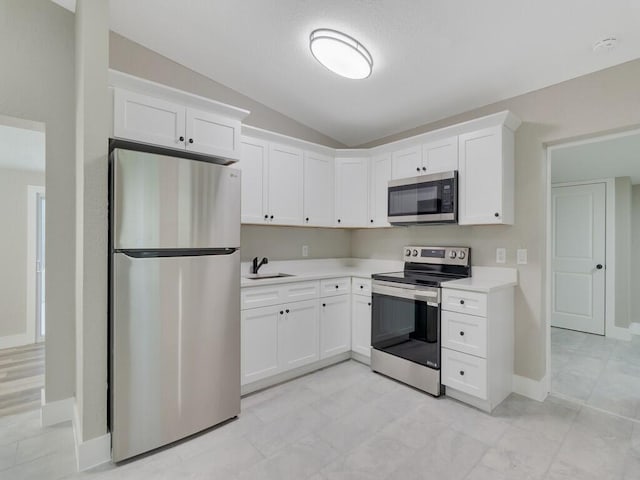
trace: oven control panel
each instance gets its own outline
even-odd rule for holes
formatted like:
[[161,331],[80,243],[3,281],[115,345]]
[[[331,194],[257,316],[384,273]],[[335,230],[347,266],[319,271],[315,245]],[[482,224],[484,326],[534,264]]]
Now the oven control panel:
[[457,265],[466,266],[470,265],[470,247],[433,247],[407,246],[403,248],[403,258],[405,262],[416,263],[440,264],[449,265]]

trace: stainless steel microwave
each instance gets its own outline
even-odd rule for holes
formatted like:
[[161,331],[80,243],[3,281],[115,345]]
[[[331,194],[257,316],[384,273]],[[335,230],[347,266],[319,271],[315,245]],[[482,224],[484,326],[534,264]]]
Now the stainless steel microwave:
[[402,225],[436,223],[457,223],[457,193],[458,171],[449,171],[403,179],[393,180],[388,183],[388,222],[394,225]]

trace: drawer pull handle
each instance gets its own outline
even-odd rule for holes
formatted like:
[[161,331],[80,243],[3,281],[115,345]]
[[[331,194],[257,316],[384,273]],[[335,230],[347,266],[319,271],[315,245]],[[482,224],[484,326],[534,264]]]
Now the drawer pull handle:
[[465,372],[462,370],[458,372],[460,373],[459,374],[462,376],[464,376]]
[[460,302],[461,305],[464,305],[465,303],[465,301],[461,299]]
[[460,331],[459,334],[460,336],[464,336],[464,331]]

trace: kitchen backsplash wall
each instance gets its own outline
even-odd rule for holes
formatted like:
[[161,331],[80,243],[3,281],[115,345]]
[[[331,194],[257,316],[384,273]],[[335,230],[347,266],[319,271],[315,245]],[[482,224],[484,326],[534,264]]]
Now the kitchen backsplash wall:
[[346,258],[351,257],[351,231],[344,229],[287,227],[254,225],[242,225],[241,230],[241,261],[248,261],[257,256],[267,257],[271,260],[284,260],[303,259],[302,248],[306,244],[309,248],[309,258]]

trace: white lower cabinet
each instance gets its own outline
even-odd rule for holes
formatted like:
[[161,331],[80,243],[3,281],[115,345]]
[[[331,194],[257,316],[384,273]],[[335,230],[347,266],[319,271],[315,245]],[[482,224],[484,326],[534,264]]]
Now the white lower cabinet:
[[278,342],[279,332],[278,326],[280,318],[280,306],[271,306],[241,311],[241,325],[242,375],[241,384],[247,384],[273,375],[279,372],[278,355]]
[[340,295],[321,298],[320,317],[320,358],[327,358],[343,352],[347,352],[351,350],[351,346],[350,295]]
[[352,298],[351,332],[351,350],[354,352],[364,356],[370,359],[371,339],[371,295],[361,295],[353,293]]
[[315,299],[310,301],[296,302],[283,306],[279,312],[280,317],[278,327],[278,343],[279,347],[278,362],[281,370],[287,370],[298,367],[317,361],[319,357],[318,348],[318,324],[319,314],[318,303]]
[[446,395],[490,412],[512,392],[514,348],[514,289],[510,287],[492,291],[488,293],[442,288],[442,360],[441,381],[446,387]]

